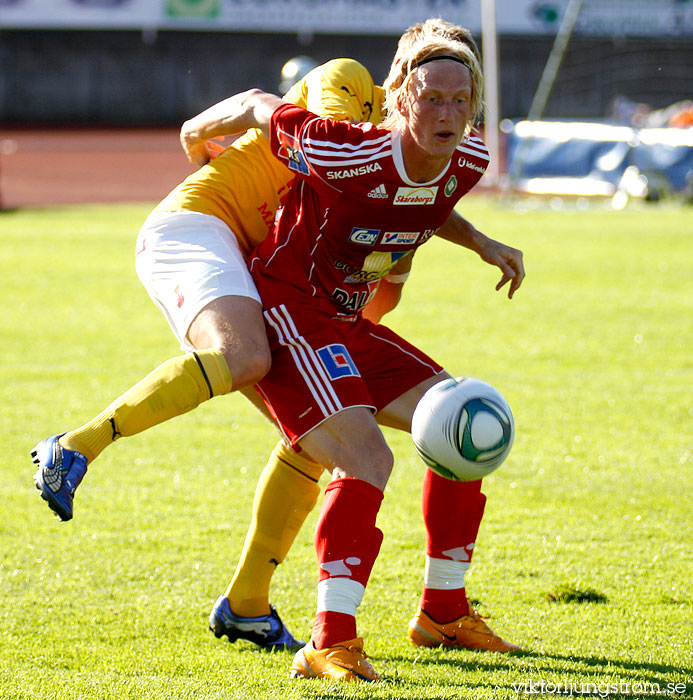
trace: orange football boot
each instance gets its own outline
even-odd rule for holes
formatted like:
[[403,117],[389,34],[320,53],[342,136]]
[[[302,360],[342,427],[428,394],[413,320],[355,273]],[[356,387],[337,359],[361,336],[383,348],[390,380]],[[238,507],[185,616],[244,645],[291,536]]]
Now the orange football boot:
[[363,681],[372,682],[380,679],[363,650],[363,640],[358,637],[324,649],[316,650],[311,641],[295,654],[291,669],[291,678],[322,678],[331,680],[350,681]]
[[479,613],[470,607],[470,614],[447,623],[438,623],[420,608],[409,623],[408,636],[412,643],[417,646],[436,647],[442,646],[491,651],[502,653],[522,650],[519,646],[505,641],[489,627]]

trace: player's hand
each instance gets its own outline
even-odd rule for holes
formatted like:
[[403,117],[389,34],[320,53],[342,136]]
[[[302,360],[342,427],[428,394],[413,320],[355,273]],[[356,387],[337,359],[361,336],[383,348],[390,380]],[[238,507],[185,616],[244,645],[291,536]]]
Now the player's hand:
[[182,140],[181,142],[186,155],[190,163],[198,167],[205,165],[210,162],[211,156],[206,142],[191,144],[185,144]]
[[198,167],[200,167],[208,163],[213,157],[209,147],[209,141],[201,140],[198,134],[189,122],[185,122],[181,128],[180,137],[180,143],[190,163]]
[[488,238],[483,248],[479,253],[484,261],[500,268],[503,274],[501,279],[496,286],[497,291],[501,289],[509,282],[508,293],[508,298],[512,299],[514,294],[521,285],[525,276],[525,272],[523,262],[523,255],[521,251],[494,240]]
[[186,143],[181,135],[181,143],[188,159],[192,164],[200,167],[210,162],[216,158],[224,151],[226,147],[221,139],[209,139],[201,143]]

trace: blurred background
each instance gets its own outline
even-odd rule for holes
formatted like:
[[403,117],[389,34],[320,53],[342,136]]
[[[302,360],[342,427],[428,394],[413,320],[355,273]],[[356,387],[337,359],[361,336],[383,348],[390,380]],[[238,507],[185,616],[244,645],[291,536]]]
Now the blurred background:
[[179,123],[222,98],[253,86],[279,93],[282,68],[292,57],[305,56],[318,63],[339,56],[356,57],[380,83],[386,76],[399,34],[413,23],[435,15],[470,28],[482,48],[487,85],[486,140],[495,159],[483,185],[540,194],[614,198],[618,206],[633,198],[691,197],[693,158],[693,0],[273,0],[0,0],[0,204],[5,208],[74,201],[158,200],[190,170],[176,142]]

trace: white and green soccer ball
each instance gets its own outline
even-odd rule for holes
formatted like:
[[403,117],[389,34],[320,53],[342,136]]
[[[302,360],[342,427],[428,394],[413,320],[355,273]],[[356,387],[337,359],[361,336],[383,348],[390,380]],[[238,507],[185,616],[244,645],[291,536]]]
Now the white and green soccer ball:
[[513,415],[507,401],[494,387],[480,380],[467,377],[445,379],[432,387],[422,396],[414,411],[411,434],[417,451],[428,467],[441,476],[454,480],[471,481],[485,477],[499,467],[507,456],[512,446],[515,431]]

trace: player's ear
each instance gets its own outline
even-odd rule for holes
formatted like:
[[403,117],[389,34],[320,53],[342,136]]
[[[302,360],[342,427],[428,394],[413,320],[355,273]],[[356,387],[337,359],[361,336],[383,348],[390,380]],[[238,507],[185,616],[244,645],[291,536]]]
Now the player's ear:
[[409,113],[409,93],[407,89],[398,91],[396,103],[396,108],[398,112],[406,118]]
[[414,100],[414,97],[412,81],[405,78],[405,79],[397,94],[396,107],[400,114],[407,118],[411,111],[411,107]]

